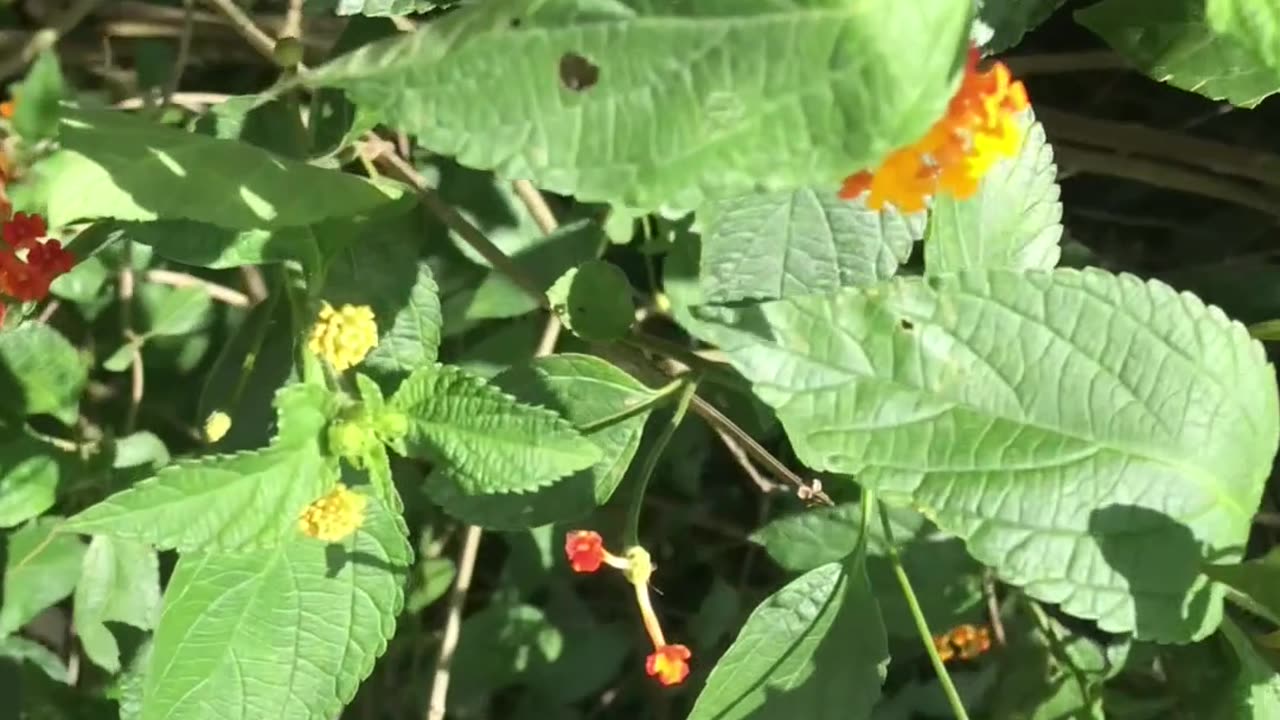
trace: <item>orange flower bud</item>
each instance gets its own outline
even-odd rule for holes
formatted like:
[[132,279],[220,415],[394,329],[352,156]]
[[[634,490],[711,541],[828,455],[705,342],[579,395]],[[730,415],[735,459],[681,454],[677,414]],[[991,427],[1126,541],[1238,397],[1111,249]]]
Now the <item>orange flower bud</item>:
[[581,573],[592,573],[597,571],[605,559],[605,552],[602,539],[599,533],[592,531],[580,530],[567,533],[565,545],[566,555],[574,571]]
[[655,677],[665,686],[680,684],[689,674],[689,668],[688,661],[691,656],[691,652],[685,645],[679,644],[661,646],[648,656],[646,662],[646,671],[648,675]]

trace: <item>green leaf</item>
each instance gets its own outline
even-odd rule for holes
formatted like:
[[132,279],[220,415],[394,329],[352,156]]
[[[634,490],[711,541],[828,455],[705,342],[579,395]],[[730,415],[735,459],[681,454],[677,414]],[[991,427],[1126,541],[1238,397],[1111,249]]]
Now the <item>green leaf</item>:
[[601,450],[552,410],[523,404],[481,379],[449,366],[423,367],[404,381],[389,403],[390,408],[405,413],[410,424],[406,442],[409,455],[437,463],[437,472],[447,474],[462,492],[472,495],[534,491],[576,471],[586,469],[602,458]]
[[322,451],[321,433],[335,410],[336,399],[325,389],[310,385],[291,385],[281,390],[275,402],[279,413],[279,433],[270,447],[257,451],[202,458],[169,466],[154,476],[87,509],[68,520],[65,530],[149,543],[161,549],[230,551],[258,547],[271,547],[296,534],[298,513],[338,482],[338,462]]
[[577,0],[472,3],[414,33],[378,43],[337,59],[304,79],[309,85],[342,87],[356,104],[374,108],[386,124],[415,135],[423,146],[472,168],[495,169],[502,178],[527,178],[542,188],[584,200],[618,202],[638,210],[697,207],[709,197],[813,184],[832,185],[853,171],[873,165],[890,150],[916,140],[941,114],[953,90],[968,37],[971,4],[938,0],[916,3],[882,0],[853,4],[840,0],[718,0],[674,5],[643,0],[584,5]]
[[1269,0],[1205,0],[1205,11],[1210,24],[1216,32],[1229,37],[1270,67],[1272,72],[1280,75],[1280,7]]
[[583,339],[594,342],[610,342],[619,340],[627,334],[635,319],[635,309],[631,298],[632,288],[624,272],[614,264],[601,260],[591,260],[569,271],[548,290],[548,296],[554,310],[568,329]]
[[379,343],[361,364],[361,369],[381,380],[399,380],[415,369],[436,362],[443,324],[437,285],[430,269],[420,258],[419,242],[423,234],[422,213],[414,207],[407,211],[363,230],[365,239],[338,253],[328,267],[320,297],[336,307],[345,303],[370,305],[374,311],[379,331]]
[[1225,617],[1220,630],[1239,661],[1239,672],[1230,686],[1227,702],[1233,718],[1250,718],[1256,720],[1274,720],[1280,717],[1280,675],[1260,656],[1252,643],[1241,627],[1229,617]]
[[1002,579],[1112,632],[1136,631],[1140,638],[1183,641],[1210,633],[1221,616],[1221,593],[1199,576],[1202,559],[1238,559],[1275,452],[1278,428],[1275,378],[1260,345],[1219,312],[1160,283],[1096,271],[1059,270],[1050,272],[987,271],[929,278],[901,278],[873,288],[773,302],[743,311],[710,332],[767,403],[776,408],[800,460],[816,470],[849,474],[895,503],[910,503],[946,531],[962,538],[976,559],[996,569]]
[[297,534],[265,552],[187,554],[180,557],[169,584],[144,685],[141,719],[244,720],[269,717],[284,720],[326,720],[337,716],[385,650],[403,602],[403,580],[413,553],[392,514],[371,497],[363,527],[339,544],[327,544]]
[[1103,720],[1102,682],[1121,671],[1128,648],[1126,643],[1104,646],[1092,638],[1071,631],[1051,618],[1043,617],[1046,623],[1033,622],[1028,611],[1020,611],[1015,618],[1006,618],[1009,642],[1002,652],[1006,654],[999,666],[997,680],[990,694],[990,716],[1025,718],[1029,720]]
[[1258,48],[1252,47],[1237,36],[1223,33],[1209,23],[1213,16],[1206,17],[1206,0],[1166,0],[1154,3],[1143,0],[1105,0],[1076,12],[1075,19],[1101,37],[1127,60],[1149,76],[1179,88],[1244,107],[1252,107],[1280,89],[1280,68],[1267,65]]
[[121,669],[120,650],[115,637],[107,627],[105,622],[121,622],[143,630],[151,629],[155,623],[161,602],[159,563],[155,551],[144,544],[97,535],[92,539],[84,556],[80,579],[75,589],[73,622],[86,655],[96,664],[112,673]]
[[406,602],[406,611],[417,614],[444,596],[452,585],[456,574],[456,565],[451,558],[429,558],[421,561],[418,570],[418,585],[411,592]]
[[513,683],[535,663],[555,661],[563,647],[563,637],[557,628],[549,622],[541,609],[530,605],[498,603],[478,611],[463,622],[458,646],[451,669],[453,678],[448,699],[450,708],[465,707],[484,699],[488,695]]
[[64,462],[69,456],[49,445],[21,431],[4,429],[5,438],[0,443],[0,528],[12,527],[41,514],[53,506]]
[[177,336],[194,332],[207,323],[212,312],[213,302],[208,293],[200,287],[174,288],[147,282],[138,290],[139,325],[149,337]]
[[430,10],[447,3],[430,0],[306,0],[309,10],[313,8],[327,12],[333,12],[340,16],[360,15],[380,17],[406,15]]
[[730,303],[747,299],[777,299],[796,295],[834,291],[842,287],[867,285],[893,276],[908,257],[915,241],[924,233],[925,213],[903,215],[890,208],[878,213],[867,209],[863,203],[839,199],[833,190],[802,188],[792,191],[744,195],[712,203],[698,217],[703,226],[700,287],[707,303]]
[[137,221],[162,220],[191,220],[236,230],[306,225],[326,219],[364,213],[391,202],[400,192],[347,174],[280,158],[248,144],[170,129],[123,113],[100,110],[65,109],[59,135],[64,149],[56,173],[47,179],[49,223],[56,228],[75,220],[110,219]]
[[[427,494],[448,513],[467,522],[495,529],[519,529],[579,519],[605,503],[617,488],[639,446],[649,411],[645,410],[585,434],[602,452],[596,463],[534,492],[507,492],[477,495],[451,473],[441,470],[432,473],[425,485]],[[495,387],[515,397],[518,401],[555,410],[576,427],[590,426],[651,398],[654,392],[619,369],[593,356],[562,354],[537,359],[499,374],[491,381]]]
[[1207,576],[1238,591],[1259,605],[1261,609],[1271,614],[1269,618],[1274,621],[1280,618],[1280,547],[1260,558],[1236,564],[1215,564],[1207,565],[1202,569]]
[[81,572],[81,561],[86,548],[78,538],[60,532],[61,517],[45,516],[10,534],[7,539],[7,558],[3,581],[3,605],[0,609],[0,637],[15,632],[42,611],[71,595]]
[[1023,138],[1018,154],[1013,158],[999,160],[983,178],[976,194],[964,201],[942,194],[935,199],[925,246],[925,267],[930,274],[989,268],[1029,269],[1050,269],[1056,265],[1061,256],[1062,212],[1052,150],[1047,143],[1043,127],[1027,113],[1018,121],[1023,130]]
[[[900,559],[914,583],[922,610],[935,627],[951,627],[966,622],[979,622],[982,614],[981,567],[970,558],[961,542],[936,532],[921,516],[903,507],[889,510]],[[854,551],[861,536],[860,506],[854,502],[802,511],[776,519],[753,533],[750,539],[763,546],[773,560],[787,570],[805,572],[829,562],[839,561]],[[913,618],[903,598],[891,566],[885,555],[889,544],[876,523],[869,529],[867,569],[886,629],[892,636],[913,637],[918,633]]]
[[766,599],[751,614],[733,644],[718,661],[689,715],[689,720],[717,720],[791,718],[867,718],[878,698],[888,660],[887,643],[861,558],[854,558],[847,565],[832,562],[806,573]]
[[979,18],[993,30],[993,36],[989,42],[985,44],[987,50],[994,53],[1003,51],[1016,45],[1027,32],[1044,22],[1063,4],[1065,0],[979,0]]
[[11,635],[0,639],[0,658],[8,658],[19,662],[26,661],[37,667],[50,679],[57,682],[69,685],[68,669],[58,655],[38,642],[19,635]]
[[0,331],[0,413],[17,417],[45,414],[52,415],[67,425],[73,424],[79,416],[79,397],[87,381],[87,370],[75,348],[58,332],[46,324],[31,322],[12,330]]
[[224,412],[234,421],[229,431],[215,446],[223,451],[259,448],[270,439],[275,419],[273,404],[274,392],[293,377],[296,342],[301,331],[296,329],[291,304],[283,297],[287,291],[277,284],[265,301],[250,309],[248,315],[227,341],[210,369],[201,392],[197,417],[202,422],[214,411]]
[[[594,258],[602,244],[602,228],[587,219],[562,225],[511,258],[516,266],[540,288],[550,288],[557,279],[570,269]],[[492,270],[480,282],[466,308],[465,317],[474,320],[515,317],[538,309],[538,303],[500,271]]]
[[58,60],[57,53],[51,49],[46,49],[38,55],[23,81],[15,87],[12,94],[14,101],[13,126],[16,133],[28,144],[51,138],[56,134],[60,115],[60,104],[67,93],[67,87]]

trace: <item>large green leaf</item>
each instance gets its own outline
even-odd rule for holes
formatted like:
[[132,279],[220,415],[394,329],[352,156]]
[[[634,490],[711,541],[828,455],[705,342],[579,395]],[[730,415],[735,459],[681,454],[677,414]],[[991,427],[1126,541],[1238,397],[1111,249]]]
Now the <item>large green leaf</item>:
[[274,548],[261,552],[188,554],[181,556],[168,587],[145,680],[141,720],[258,720],[326,720],[337,717],[385,649],[403,602],[403,581],[413,555],[399,523],[379,501],[371,497],[363,527],[339,544],[325,544],[297,533]]
[[1052,150],[1046,141],[1044,128],[1028,114],[1019,120],[1024,133],[1018,155],[998,161],[983,178],[976,194],[964,201],[945,194],[935,199],[925,246],[925,269],[932,274],[984,268],[1045,269],[1055,267],[1061,255],[1062,211]]
[[386,40],[333,61],[305,79],[310,85],[342,87],[356,104],[375,109],[389,125],[418,136],[420,144],[472,168],[495,169],[505,178],[528,178],[541,187],[587,200],[618,201],[637,210],[667,205],[690,209],[712,196],[814,184],[836,184],[844,175],[874,164],[891,149],[915,140],[940,116],[953,89],[968,36],[971,4],[944,0],[904,3],[897,0],[708,0],[673,2],[646,0],[593,3],[576,0],[503,0],[469,5],[411,35]]
[[732,645],[718,661],[689,715],[689,720],[781,719],[790,718],[855,720],[868,717],[878,698],[888,660],[887,641],[860,557],[845,563],[829,563],[806,573],[766,599],[752,613]]
[[896,280],[873,288],[772,302],[721,317],[726,326],[702,325],[779,415],[801,460],[815,469],[850,474],[891,501],[912,504],[946,531],[962,537],[976,559],[995,568],[1004,580],[1114,632],[1136,631],[1141,638],[1183,640],[1208,634],[1221,616],[1221,594],[1199,574],[1205,556],[1220,562],[1239,557],[1277,446],[1276,380],[1260,345],[1218,311],[1158,283],[1096,271],[1059,270],[1048,272],[993,271]]
[[7,539],[6,564],[3,579],[3,605],[0,609],[0,637],[13,633],[46,608],[70,596],[80,575],[85,546],[79,539],[71,535],[59,534],[61,518],[46,516],[10,534]]
[[12,527],[38,515],[51,508],[56,499],[56,493],[64,463],[71,458],[67,454],[24,432],[0,426],[0,435],[4,436],[0,443],[0,528]]
[[166,467],[154,477],[114,495],[70,518],[64,527],[71,531],[146,542],[161,548],[172,548],[184,552],[199,550],[231,550],[274,545],[296,533],[296,521],[301,510],[332,487],[340,477],[337,461],[322,450],[322,431],[335,410],[335,399],[326,389],[309,385],[292,385],[280,391],[276,403],[279,413],[279,434],[271,446],[263,450],[203,458]]
[[1217,32],[1230,37],[1269,66],[1273,73],[1280,74],[1280,7],[1272,0],[1204,0],[1206,14],[1210,24]]
[[847,286],[865,286],[892,276],[909,255],[915,242],[924,232],[925,214],[903,215],[892,209],[869,211],[861,201],[853,202],[838,198],[834,190],[803,188],[791,191],[750,194],[711,203],[699,214],[702,225],[701,289],[706,302],[727,303],[745,299],[778,299],[800,294],[828,292]]
[[96,664],[113,673],[121,668],[119,647],[115,637],[105,624],[109,621],[124,623],[143,630],[151,629],[155,623],[161,601],[159,563],[155,551],[144,544],[102,536],[92,538],[84,557],[80,579],[75,590],[73,619],[79,638],[87,656]]
[[1245,107],[1251,107],[1280,89],[1280,68],[1268,65],[1259,50],[1235,35],[1223,33],[1210,24],[1213,15],[1206,17],[1206,0],[1164,0],[1157,2],[1142,0],[1105,0],[1075,13],[1077,20],[1097,34],[1135,66],[1152,77],[1180,88]]
[[529,491],[542,487],[573,473],[590,467],[602,459],[602,451],[553,410],[521,403],[482,379],[450,366],[433,366],[420,369],[404,381],[390,401],[389,408],[406,414],[409,429],[406,444],[409,455],[435,461],[440,472],[447,473],[460,490],[473,495]]
[[[431,499],[455,517],[486,527],[504,529],[524,528],[579,519],[607,501],[620,483],[638,447],[649,412],[644,411],[585,434],[602,452],[599,462],[532,493],[471,494],[450,472],[437,471],[427,479],[426,490]],[[492,379],[493,385],[522,402],[554,409],[578,427],[594,424],[653,397],[651,390],[614,366],[592,356],[564,354],[535,359],[532,363],[505,371]]]
[[87,380],[87,369],[74,347],[58,332],[44,323],[28,323],[12,330],[0,331],[0,414],[19,417],[49,413],[69,426],[75,422],[79,414],[79,396]]
[[118,112],[66,108],[58,136],[64,149],[59,162],[46,180],[49,222],[56,227],[81,219],[156,220],[191,220],[237,230],[305,225],[326,219],[363,213],[390,202],[400,192],[388,186],[379,186],[355,176],[284,159],[247,144],[172,129]]
[[980,10],[978,17],[992,29],[993,35],[986,46],[990,52],[1000,52],[1017,44],[1027,32],[1044,22],[1066,0],[979,0]]

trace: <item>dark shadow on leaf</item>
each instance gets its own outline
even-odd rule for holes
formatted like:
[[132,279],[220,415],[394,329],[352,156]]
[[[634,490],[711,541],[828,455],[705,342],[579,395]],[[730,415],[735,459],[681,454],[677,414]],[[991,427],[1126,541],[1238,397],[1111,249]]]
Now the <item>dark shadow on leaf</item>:
[[325,546],[326,570],[326,577],[331,579],[337,576],[348,564],[359,565],[376,568],[397,575],[407,576],[409,568],[405,565],[396,565],[374,555],[361,551],[353,551],[340,544],[331,543]]
[[[1089,533],[1098,544],[1108,565],[1127,580],[1134,607],[1134,623],[1138,636],[1167,637],[1173,634],[1189,634],[1202,627],[1212,601],[1210,585],[1199,581],[1201,564],[1211,560],[1187,526],[1165,514],[1145,507],[1125,505],[1113,505],[1093,510],[1089,519]],[[1220,557],[1225,553],[1213,553]]]

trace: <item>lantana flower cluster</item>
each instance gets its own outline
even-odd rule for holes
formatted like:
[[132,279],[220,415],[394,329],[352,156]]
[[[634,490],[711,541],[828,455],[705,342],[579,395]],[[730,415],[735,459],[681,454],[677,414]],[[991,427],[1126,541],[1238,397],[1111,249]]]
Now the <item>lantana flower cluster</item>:
[[41,241],[48,234],[45,219],[37,214],[18,213],[10,215],[7,205],[2,209],[3,225],[0,230],[0,322],[3,321],[8,301],[26,302],[44,300],[54,279],[70,270],[74,265],[74,256],[62,247],[60,241],[52,239]]
[[839,196],[850,200],[867,193],[866,207],[879,211],[889,202],[902,212],[915,212],[925,209],[928,198],[942,191],[960,200],[971,197],[976,191],[980,180],[999,159],[1016,155],[1021,145],[1023,132],[1018,116],[1030,106],[1025,86],[1012,78],[1009,68],[1001,62],[993,62],[984,70],[979,70],[980,55],[976,47],[970,47],[961,84],[945,113],[919,141],[892,152],[874,172],[864,170],[849,176],[844,182]]
[[971,624],[962,624],[942,635],[934,637],[934,644],[943,663],[954,659],[971,660],[988,651],[991,646],[991,638],[990,629],[985,626],[978,627]]
[[593,573],[605,565],[621,570],[633,587],[644,627],[655,649],[646,659],[646,673],[667,686],[679,684],[688,676],[691,651],[684,644],[668,644],[651,602],[648,583],[655,569],[648,552],[640,546],[630,547],[622,556],[614,555],[605,549],[600,535],[593,531],[580,530],[569,532],[566,537],[565,550],[572,570],[581,573]]

